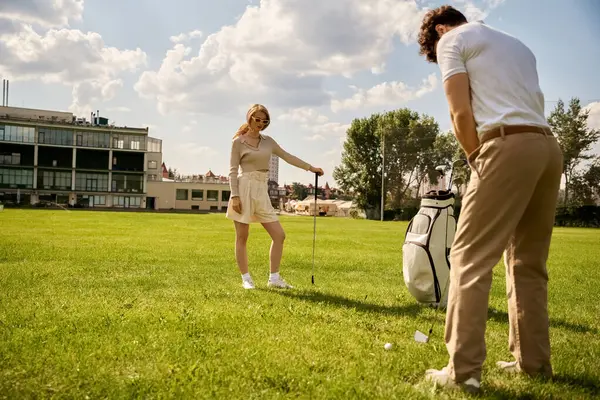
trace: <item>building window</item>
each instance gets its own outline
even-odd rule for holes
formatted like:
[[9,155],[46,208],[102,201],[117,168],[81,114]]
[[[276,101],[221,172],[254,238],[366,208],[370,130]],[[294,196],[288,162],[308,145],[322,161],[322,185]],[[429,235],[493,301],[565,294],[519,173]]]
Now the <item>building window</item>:
[[71,130],[58,129],[54,128],[40,127],[38,133],[38,143],[43,144],[58,145],[69,146],[73,144],[73,131]]
[[25,143],[34,143],[35,139],[35,128],[31,127],[4,125],[6,126],[0,126],[0,141],[9,141]]
[[191,208],[193,210],[199,210],[199,205],[192,205]]
[[186,189],[176,189],[176,200],[188,200],[188,190]]
[[159,153],[161,152],[162,144],[162,140],[148,137],[147,140],[148,146],[147,151],[150,152]]
[[124,149],[141,150],[145,150],[145,142],[146,138],[142,136],[138,135],[113,134],[113,148]]
[[231,192],[227,190],[223,190],[221,193],[221,201],[226,202],[228,202],[229,201]]
[[20,165],[21,163],[21,154],[19,153],[12,153],[8,154],[0,154],[0,164],[11,165]]
[[103,132],[76,132],[76,145],[83,147],[110,148],[110,134]]
[[115,207],[134,208],[139,208],[141,204],[141,198],[139,197],[127,196],[113,196],[113,206]]
[[122,192],[141,193],[143,189],[143,175],[132,175],[118,174],[114,173],[112,177],[112,192]]
[[37,178],[37,189],[46,189],[65,190],[71,190],[71,182],[72,172],[43,171],[39,170]]
[[153,160],[149,160],[151,161],[148,161],[148,169],[156,169],[157,167],[157,162]]
[[76,185],[75,190],[80,191],[108,192],[108,174],[104,174],[86,173],[76,172]]
[[149,175],[148,176],[148,181],[156,181],[157,179],[157,175],[151,174]]
[[192,200],[195,201],[203,201],[203,197],[204,192],[205,191],[201,190],[192,189]]
[[207,190],[207,200],[210,201],[218,201],[218,190]]
[[25,169],[14,169],[0,168],[0,187],[15,188],[33,188],[33,170]]
[[213,211],[218,211],[218,206],[210,206],[210,210]]

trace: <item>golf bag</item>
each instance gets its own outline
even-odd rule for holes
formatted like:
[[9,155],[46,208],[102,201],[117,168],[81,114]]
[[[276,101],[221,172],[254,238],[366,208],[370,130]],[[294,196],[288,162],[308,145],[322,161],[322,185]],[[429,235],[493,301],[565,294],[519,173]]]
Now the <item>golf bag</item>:
[[450,190],[433,190],[423,196],[418,213],[412,218],[407,229],[402,249],[403,253],[403,270],[404,280],[409,292],[418,302],[441,306],[446,306],[448,295],[448,284],[450,269],[449,254],[456,230],[456,221],[454,213],[455,194]]

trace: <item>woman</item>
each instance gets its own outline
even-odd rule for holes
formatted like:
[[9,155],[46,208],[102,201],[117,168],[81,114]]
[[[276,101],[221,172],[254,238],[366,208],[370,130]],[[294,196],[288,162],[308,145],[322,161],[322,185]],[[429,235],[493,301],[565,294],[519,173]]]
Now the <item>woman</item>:
[[[279,274],[280,263],[282,256],[285,233],[271,204],[268,192],[268,177],[270,156],[274,154],[288,163],[299,168],[323,175],[323,170],[312,166],[304,161],[284,151],[273,138],[259,133],[270,125],[270,116],[268,111],[263,105],[255,104],[248,110],[246,117],[247,121],[239,128],[232,141],[229,177],[230,181],[231,195],[226,216],[234,222],[236,233],[235,251],[236,259],[242,278],[243,287],[247,289],[254,289],[255,285],[248,271],[247,243],[250,223],[260,222],[269,234],[272,240],[270,251],[270,275],[268,283],[268,287],[287,288],[293,288]],[[241,166],[241,173],[238,177],[238,170]]]

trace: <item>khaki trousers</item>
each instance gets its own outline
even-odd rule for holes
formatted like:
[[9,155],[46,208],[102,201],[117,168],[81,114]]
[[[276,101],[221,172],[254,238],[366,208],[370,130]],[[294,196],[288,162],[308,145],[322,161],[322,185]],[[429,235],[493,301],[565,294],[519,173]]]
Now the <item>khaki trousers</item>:
[[548,277],[546,268],[563,165],[563,156],[555,136],[539,133],[518,133],[499,137],[483,142],[469,158],[472,174],[463,201],[455,238],[451,251],[451,277],[445,331],[445,339],[450,358],[448,366],[451,377],[459,383],[472,377],[480,380],[482,367],[486,357],[485,333],[493,268],[505,251],[506,276],[509,322],[509,348],[522,370],[529,374],[551,376],[549,332],[549,320],[547,308],[547,285]]

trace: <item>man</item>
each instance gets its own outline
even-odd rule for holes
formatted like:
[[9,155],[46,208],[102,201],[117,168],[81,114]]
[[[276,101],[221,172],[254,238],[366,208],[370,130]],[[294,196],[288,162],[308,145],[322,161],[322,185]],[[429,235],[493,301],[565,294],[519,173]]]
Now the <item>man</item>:
[[535,55],[518,39],[479,22],[468,22],[462,13],[448,5],[427,12],[423,20],[419,36],[420,54],[426,56],[427,61],[439,64],[455,134],[466,155],[472,170],[471,179],[464,197],[457,231],[451,252],[451,276],[445,334],[450,363],[441,370],[427,370],[427,379],[441,385],[479,391],[482,366],[486,357],[485,332],[493,268],[504,254],[506,268],[509,323],[509,348],[516,361],[497,363],[504,370],[551,377],[552,371],[550,357],[546,262],[548,255],[563,164],[562,152],[544,116],[544,96],[539,86]]

